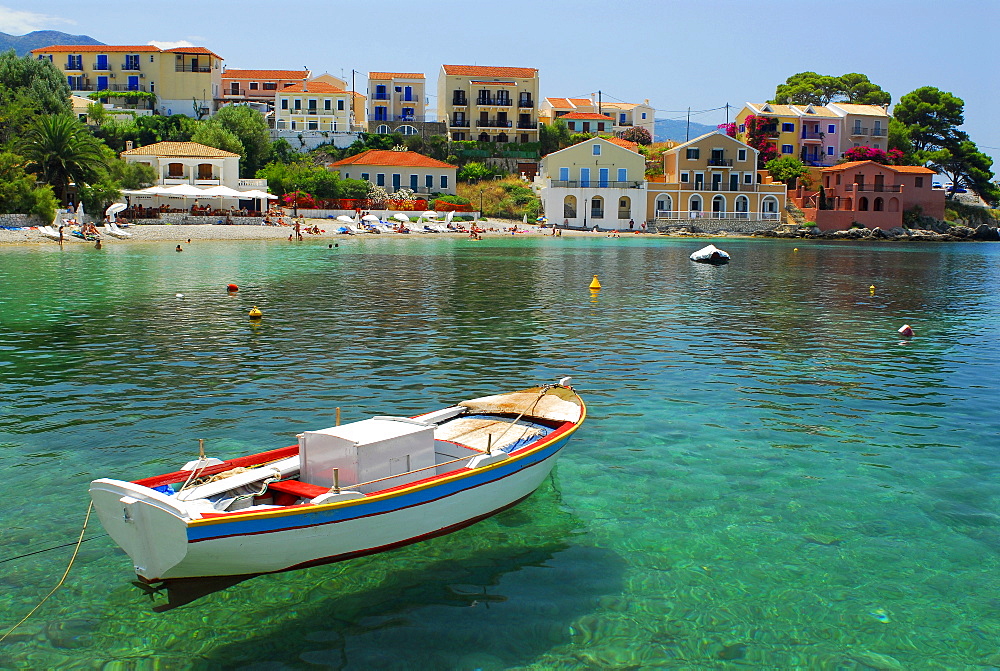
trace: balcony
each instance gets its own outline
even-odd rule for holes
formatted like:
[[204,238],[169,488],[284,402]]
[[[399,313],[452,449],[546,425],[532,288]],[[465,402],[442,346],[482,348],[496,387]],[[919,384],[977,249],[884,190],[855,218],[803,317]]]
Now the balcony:
[[267,179],[251,178],[240,178],[237,183],[237,188],[260,189],[266,189],[268,185]]
[[780,135],[780,131],[777,125],[773,124],[774,125],[767,125],[762,127],[761,130],[767,137],[776,137]]
[[888,132],[886,128],[873,128],[871,134],[874,137],[886,137]]
[[453,120],[449,123],[451,127],[466,128],[470,127],[470,120]]
[[387,101],[391,99],[388,93],[377,93],[372,96],[372,100]]
[[419,103],[420,101],[419,97],[411,93],[410,96],[404,93],[398,95],[397,100],[404,103]]
[[717,158],[710,158],[707,163],[709,166],[724,167],[733,167],[733,159]]
[[531,98],[522,98],[518,100],[518,108],[534,108],[534,103]]
[[451,105],[456,106],[468,106],[468,99],[464,97],[453,97]]
[[855,126],[850,131],[850,136],[856,136],[869,135],[869,129],[865,127]]
[[149,88],[145,85],[135,84],[136,85],[122,84],[112,84],[108,90],[113,92],[132,91],[136,91],[147,92]]
[[87,83],[86,84],[72,85],[70,87],[72,91],[87,92],[91,92],[95,90],[94,85]]
[[234,90],[230,89],[223,92],[223,98],[238,97],[242,98],[247,96],[247,89],[238,89]]
[[551,186],[557,188],[606,188],[629,189],[638,189],[643,187],[644,181],[613,181],[607,180],[603,181],[598,179],[596,180],[551,180]]
[[476,125],[480,128],[512,128],[512,121],[508,120],[494,119],[488,119],[486,120],[479,120]]
[[82,63],[67,63],[65,70],[70,71],[83,71],[83,67]]
[[509,98],[501,97],[483,97],[481,96],[476,98],[476,104],[480,106],[511,106],[512,102]]
[[858,184],[846,184],[844,190],[847,192],[862,192],[885,193],[899,193],[903,190],[901,185],[886,185],[876,184],[872,185]]
[[801,139],[806,140],[822,141],[826,135],[821,132],[806,131],[802,131],[801,135]]
[[98,71],[111,71],[110,64],[106,63],[94,63],[91,70]]
[[138,62],[130,63],[127,62],[122,64],[121,69],[123,71],[140,71],[140,66]]
[[217,175],[213,175],[211,178],[207,178],[199,177],[194,180],[194,185],[199,186],[214,186],[221,185],[221,181]]
[[177,64],[175,66],[175,72],[183,72],[206,73],[211,73],[213,69],[209,66]]

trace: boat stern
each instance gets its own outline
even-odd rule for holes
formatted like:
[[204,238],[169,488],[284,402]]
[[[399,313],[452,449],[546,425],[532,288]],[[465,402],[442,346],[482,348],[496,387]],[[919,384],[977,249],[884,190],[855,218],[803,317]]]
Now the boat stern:
[[155,580],[164,576],[166,572],[184,559],[188,551],[187,524],[191,514],[175,501],[160,492],[134,483],[110,479],[99,479],[92,482],[89,490],[95,510],[105,529],[114,540],[132,559],[135,571],[139,576],[148,580]]

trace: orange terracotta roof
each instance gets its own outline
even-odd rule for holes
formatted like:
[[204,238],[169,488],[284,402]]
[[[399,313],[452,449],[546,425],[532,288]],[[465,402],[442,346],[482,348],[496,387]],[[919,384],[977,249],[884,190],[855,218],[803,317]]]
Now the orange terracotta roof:
[[308,70],[264,70],[242,69],[226,69],[222,74],[222,79],[285,79],[302,80],[307,78],[310,73]]
[[416,152],[406,151],[376,150],[369,150],[330,164],[334,166],[365,165],[373,166],[404,167],[456,168],[456,166],[440,161]]
[[513,82],[489,81],[470,81],[470,84],[480,85],[497,86],[517,86],[517,83]]
[[222,57],[208,49],[203,47],[180,47],[163,50],[166,53],[194,54],[201,55],[210,55],[221,59]]
[[938,174],[933,170],[923,166],[907,166],[885,165],[868,160],[847,162],[833,166],[822,168],[824,172],[833,172],[852,169],[868,164],[876,165],[880,167],[900,173],[923,174]]
[[537,68],[504,67],[492,66],[450,65],[441,65],[446,75],[456,75],[476,77],[500,77],[531,78],[536,77],[538,72]]
[[423,73],[403,73],[381,72],[370,72],[368,76],[370,80],[389,80],[398,78],[401,79],[424,79],[425,77]]
[[593,105],[593,101],[588,98],[568,98],[569,102],[573,105],[579,106],[582,105]]
[[615,137],[604,138],[612,143],[638,153],[639,153],[638,147],[638,143]]
[[280,90],[279,93],[347,93],[344,89],[335,86],[324,82],[309,81],[289,85]]
[[33,49],[30,53],[100,53],[123,52],[160,52],[161,50],[157,47],[150,45],[118,46],[94,45],[54,45],[48,47]]
[[573,106],[567,98],[551,98],[544,98],[553,108],[568,108]]
[[241,156],[234,153],[192,142],[174,142],[164,141],[136,148],[122,152],[121,156],[134,156],[138,155],[164,157],[224,158]]
[[580,120],[587,120],[614,121],[611,117],[601,114],[593,113],[573,112],[560,117],[561,119]]

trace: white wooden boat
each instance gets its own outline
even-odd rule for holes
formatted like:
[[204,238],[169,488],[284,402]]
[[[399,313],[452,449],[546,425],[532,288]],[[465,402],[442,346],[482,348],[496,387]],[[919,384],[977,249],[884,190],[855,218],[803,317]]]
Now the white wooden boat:
[[727,264],[730,260],[730,255],[726,252],[718,249],[711,244],[691,254],[690,258],[692,261],[717,265]]
[[474,399],[416,417],[378,417],[301,434],[297,445],[223,461],[201,457],[176,472],[131,481],[98,478],[89,487],[95,509],[106,530],[131,558],[138,577],[146,583],[181,578],[248,575],[283,571],[373,554],[459,530],[514,505],[529,496],[548,476],[562,447],[586,418],[585,405],[565,377],[560,383]]

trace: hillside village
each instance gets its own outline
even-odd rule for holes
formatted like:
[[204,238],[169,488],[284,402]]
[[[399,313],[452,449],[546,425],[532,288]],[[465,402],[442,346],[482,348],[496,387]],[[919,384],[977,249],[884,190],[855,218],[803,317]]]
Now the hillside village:
[[[94,154],[114,152],[119,176],[84,169],[46,179],[44,161],[25,165],[52,187],[55,206],[83,200],[92,212],[123,196],[152,218],[169,209],[155,188],[185,188],[196,203],[202,191],[218,189],[217,209],[260,217],[268,190],[289,206],[323,216],[373,209],[404,210],[417,205],[513,219],[530,218],[574,229],[661,231],[679,227],[703,231],[753,232],[800,225],[825,231],[867,228],[893,229],[922,221],[968,218],[969,207],[996,203],[997,189],[973,144],[955,128],[961,121],[960,107],[952,126],[926,131],[908,97],[953,97],[926,86],[896,103],[909,117],[900,121],[890,114],[890,96],[862,75],[844,75],[839,95],[809,91],[809,73],[794,75],[777,89],[774,102],[745,102],[729,123],[686,141],[654,142],[656,114],[648,99],[630,103],[593,97],[542,96],[538,68],[443,64],[432,82],[421,72],[372,72],[349,79],[307,70],[226,68],[223,57],[208,48],[69,44],[35,48],[24,58],[63,81],[64,107],[54,103],[48,113],[71,111],[77,128],[62,131],[96,139]],[[23,210],[42,215],[45,205]]]

